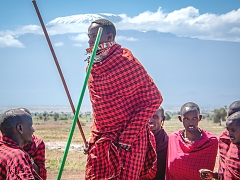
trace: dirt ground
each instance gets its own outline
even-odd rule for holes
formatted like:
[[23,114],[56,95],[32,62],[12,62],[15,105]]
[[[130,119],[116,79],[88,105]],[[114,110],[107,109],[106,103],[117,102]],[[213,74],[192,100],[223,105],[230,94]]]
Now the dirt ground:
[[[64,151],[66,146],[66,142],[68,141],[69,132],[72,126],[71,121],[67,122],[62,122],[60,121],[56,122],[52,121],[46,122],[35,121],[34,123],[35,135],[40,138],[43,139],[46,145],[46,160],[47,172],[48,180],[55,180],[57,177]],[[68,154],[62,175],[62,180],[69,179],[73,180],[77,179],[80,180],[84,180],[84,173],[86,160],[87,156],[83,154],[83,149],[84,147],[82,138],[79,130],[77,126],[76,126],[71,142],[70,148]],[[213,132],[218,137],[222,131],[223,133],[224,127],[218,125],[206,120],[201,121],[199,126],[207,130],[208,131]],[[182,124],[177,120],[165,121],[164,129],[169,133],[170,133],[182,128]],[[83,130],[87,139],[90,133],[90,123],[83,126]],[[217,170],[217,162],[215,168]]]
[[[82,170],[78,171],[65,172],[63,171],[62,175],[61,180],[84,180],[84,171]],[[57,176],[58,176],[58,172],[51,172],[49,173],[48,174],[48,178],[46,179],[51,180],[56,180]]]

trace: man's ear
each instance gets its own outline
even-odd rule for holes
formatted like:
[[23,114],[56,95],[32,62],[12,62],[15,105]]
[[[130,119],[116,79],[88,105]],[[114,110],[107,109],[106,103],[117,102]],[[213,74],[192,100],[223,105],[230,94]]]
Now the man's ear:
[[108,41],[110,42],[114,41],[114,38],[112,33],[108,33],[107,36]]
[[199,115],[199,121],[201,121],[202,117],[202,115]]
[[22,134],[23,134],[23,128],[21,124],[18,124],[16,128],[19,133]]
[[181,114],[180,116],[179,114],[178,118],[181,123],[182,121]]

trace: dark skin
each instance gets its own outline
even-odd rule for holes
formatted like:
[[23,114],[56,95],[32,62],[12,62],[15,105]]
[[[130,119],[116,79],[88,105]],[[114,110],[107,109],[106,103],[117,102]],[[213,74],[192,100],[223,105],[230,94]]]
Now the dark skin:
[[30,116],[26,113],[25,113],[21,116],[22,122],[14,127],[6,129],[2,129],[2,133],[3,135],[8,137],[15,141],[22,149],[23,147],[23,146],[32,142],[32,137],[34,130],[32,126],[32,120],[31,116]]
[[151,118],[148,123],[150,129],[153,134],[156,135],[162,128],[165,118],[164,114],[162,110],[158,109]]
[[[33,168],[38,174],[40,172],[39,168],[37,164],[36,165],[34,161],[33,163],[32,166],[33,164]],[[30,111],[24,108],[18,108],[21,109],[23,111],[24,111],[28,114],[30,115],[32,113],[28,112]],[[31,143],[31,142],[30,141],[30,143]]]
[[[96,23],[92,23],[89,27],[88,29],[88,33],[89,41],[88,40],[89,47],[95,46],[94,45],[97,35],[99,27],[103,27],[102,26]],[[106,42],[110,42],[114,41],[114,37],[112,33],[111,32],[107,32],[107,30],[103,28],[102,34],[100,40],[99,44],[106,43]]]
[[181,115],[182,116],[178,116],[179,120],[183,123],[185,130],[185,135],[184,133],[185,140],[187,140],[191,142],[193,142],[200,138],[201,137],[201,133],[198,127],[198,124],[202,117],[202,115],[200,115],[198,109],[194,107],[195,108],[190,107],[186,107],[182,110]]

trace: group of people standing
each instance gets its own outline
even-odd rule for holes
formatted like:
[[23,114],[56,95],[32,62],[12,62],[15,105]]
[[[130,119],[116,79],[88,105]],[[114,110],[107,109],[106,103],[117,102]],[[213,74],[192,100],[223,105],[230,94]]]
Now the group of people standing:
[[[93,113],[93,123],[91,127],[91,135],[84,153],[88,154],[85,173],[85,180],[148,180],[152,179],[159,180],[163,179],[170,180],[192,180],[217,178],[227,180],[240,179],[240,161],[239,157],[240,131],[240,101],[234,102],[229,108],[226,124],[228,129],[218,138],[211,133],[199,128],[198,124],[202,117],[199,106],[192,102],[185,103],[181,108],[179,118],[183,125],[183,129],[168,135],[163,128],[165,118],[163,109],[161,105],[163,98],[153,80],[135,56],[128,50],[115,42],[116,29],[113,23],[105,19],[100,19],[92,22],[88,29],[89,46],[86,50],[90,57],[97,35],[99,27],[103,28],[102,34],[88,82],[88,86]],[[6,111],[0,119],[0,128],[2,135],[0,142],[0,179],[46,179],[45,152],[38,153],[41,149],[45,149],[44,143],[33,135],[32,119],[30,112],[23,108]],[[219,147],[219,169],[217,173],[213,172],[215,163]]]
[[[162,96],[160,92],[152,79],[138,60],[130,51],[115,42],[116,30],[113,23],[105,19],[100,19],[92,22],[88,29],[89,42],[89,47],[87,51],[90,55],[97,35],[98,29],[102,27],[103,31],[95,60],[90,75],[88,86],[93,112],[94,120],[91,128],[92,136],[89,141],[89,145],[85,150],[88,155],[85,174],[85,179],[112,179],[121,180],[130,179],[132,180],[143,179],[190,180],[218,178],[227,179],[239,179],[240,160],[238,152],[240,141],[236,141],[240,135],[240,125],[233,128],[232,122],[236,126],[240,120],[237,112],[230,107],[229,111],[234,113],[229,115],[227,122],[227,131],[225,134],[226,138],[222,141],[223,135],[219,139],[211,133],[199,128],[198,124],[202,117],[199,106],[195,103],[191,102],[185,103],[181,108],[179,118],[185,128],[173,133],[168,136],[162,127],[162,123],[164,119],[163,109],[159,108],[163,100]],[[220,160],[219,173],[213,173],[219,146],[220,152]],[[230,154],[230,152],[236,153],[234,160]],[[152,138],[152,132],[155,138]]]
[[[228,116],[226,122],[226,130],[218,137],[217,137],[211,133],[199,128],[198,124],[202,117],[200,113],[200,109],[198,105],[192,102],[185,103],[181,108],[180,113],[178,117],[184,128],[172,133],[168,136],[164,130],[159,124],[163,124],[164,116],[159,112],[163,112],[161,108],[155,113],[149,122],[149,126],[155,137],[157,145],[156,151],[157,153],[157,172],[154,179],[164,180],[192,180],[190,179],[198,180],[202,179],[209,180],[213,179],[226,180],[235,180],[240,179],[240,105],[240,101],[235,101],[228,107]],[[216,163],[219,171],[213,172]],[[219,161],[215,163],[217,154],[219,157]],[[156,132],[163,134],[164,135],[158,136]],[[169,142],[165,142],[167,138]],[[162,150],[163,146],[165,150]]]

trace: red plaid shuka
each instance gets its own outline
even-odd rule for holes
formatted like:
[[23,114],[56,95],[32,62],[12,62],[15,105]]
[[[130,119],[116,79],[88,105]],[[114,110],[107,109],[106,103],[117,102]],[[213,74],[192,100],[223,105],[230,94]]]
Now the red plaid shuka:
[[[151,160],[149,165],[149,161],[145,161],[141,173],[139,180],[150,180],[154,179],[155,176],[157,171],[157,156],[153,158],[155,158],[155,160],[152,164]],[[156,143],[155,138],[153,133],[149,130],[150,131],[149,134],[149,143],[152,143],[153,148],[154,146],[155,154],[156,152],[156,145],[157,147]],[[150,148],[147,152],[147,156],[148,154],[148,152],[152,150]],[[150,169],[149,166],[150,166],[152,165],[152,166]],[[150,145],[149,147],[151,147]]]
[[239,180],[240,178],[240,146],[235,144],[231,143],[230,139],[228,135],[228,131],[226,129],[220,137],[219,140],[219,179],[223,180]]
[[216,157],[218,148],[218,141],[216,137],[212,134],[202,129],[202,134],[201,138],[197,140],[192,144],[186,144],[184,140],[182,139],[181,135],[184,130],[180,130],[171,134],[169,137],[166,173],[166,180],[201,180],[199,172],[200,169],[208,169],[213,171],[215,164]]
[[[45,143],[40,139],[33,135],[32,138],[32,143],[23,147],[23,148],[30,156],[33,160],[36,165],[38,166],[39,170],[39,171],[38,175],[44,180],[48,179],[47,178],[47,173],[45,165],[45,160],[46,162],[45,155]],[[36,174],[35,170],[34,173],[35,174]]]
[[[130,51],[115,43],[110,49],[106,58],[102,61],[98,63],[94,63],[91,72],[88,84],[93,111],[94,119],[92,130],[93,137],[90,142],[90,147],[86,167],[86,179],[109,179],[114,178],[123,180],[126,179],[138,179],[145,160],[148,143],[147,128],[147,123],[151,116],[158,108],[162,102],[162,98],[160,93],[153,81],[138,60],[134,57]],[[127,151],[119,147],[119,143],[127,144],[132,147]],[[147,158],[155,156],[155,152],[154,154],[147,156]]]
[[32,165],[29,156],[26,152],[24,152],[22,148],[18,146],[18,144],[14,141],[8,138],[9,137],[2,136],[0,142],[0,180],[9,179],[23,180],[24,179],[30,180],[34,180]]

